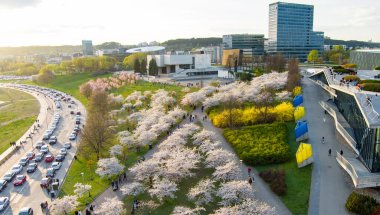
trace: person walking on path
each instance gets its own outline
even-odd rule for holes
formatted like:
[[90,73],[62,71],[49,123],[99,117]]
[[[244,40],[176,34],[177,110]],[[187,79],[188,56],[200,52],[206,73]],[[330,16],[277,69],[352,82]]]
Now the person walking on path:
[[252,168],[248,167],[248,174],[250,177],[251,173],[251,169]]
[[343,156],[343,150],[340,150],[340,155]]
[[323,145],[325,143],[325,139],[326,138],[322,137],[322,141],[321,141]]
[[329,150],[329,156],[331,156],[331,154],[332,150],[330,148]]
[[251,186],[253,181],[251,177],[250,176],[248,181]]

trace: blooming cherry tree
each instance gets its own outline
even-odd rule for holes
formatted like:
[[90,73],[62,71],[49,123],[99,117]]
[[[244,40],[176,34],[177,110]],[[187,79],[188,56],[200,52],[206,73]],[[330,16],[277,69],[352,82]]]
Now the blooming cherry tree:
[[123,146],[118,144],[117,144],[113,146],[112,146],[109,151],[111,156],[115,157],[117,156],[121,156],[123,153],[122,154],[123,150]]
[[82,197],[85,193],[89,193],[90,196],[90,191],[92,188],[92,186],[88,184],[76,183],[74,186],[75,189],[74,192],[78,197]]
[[124,170],[124,166],[121,164],[120,163],[118,159],[114,157],[109,158],[101,159],[97,162],[98,167],[96,170],[96,173],[101,177],[117,175],[123,172]]
[[206,140],[213,141],[217,141],[217,137],[216,137],[215,133],[212,132],[205,129],[204,128],[201,132],[197,133],[193,136],[193,143],[197,145],[199,145]]
[[95,214],[108,215],[117,215],[124,214],[125,212],[125,210],[123,206],[123,202],[121,201],[116,197],[112,198],[105,198],[105,201],[95,208]]
[[205,211],[206,210],[202,207],[200,207],[194,208],[194,209],[182,206],[176,206],[173,211],[171,215],[199,215],[201,211]]
[[208,152],[205,161],[207,167],[211,167],[215,168],[221,166],[223,166],[232,161],[233,161],[234,157],[235,157],[233,153],[227,151],[227,150],[219,148],[219,149],[212,150]]
[[218,180],[227,181],[240,179],[242,178],[242,174],[238,165],[233,161],[231,161],[222,166],[217,166],[215,169],[214,173],[212,174],[215,179]]
[[214,183],[215,182],[209,179],[203,179],[205,180],[201,180],[195,187],[191,188],[188,194],[187,195],[190,201],[194,201],[198,206],[207,204],[212,201],[213,201],[213,195],[215,187]]
[[239,215],[244,215],[248,214],[253,215],[274,215],[278,214],[274,208],[269,206],[268,204],[251,199],[246,199],[240,204],[229,206],[222,207],[215,211],[212,215],[232,215],[230,214]]
[[53,215],[58,215],[67,214],[73,211],[79,204],[79,203],[77,200],[77,196],[73,195],[75,196],[65,196],[61,198],[55,199],[52,203],[50,209],[50,213]]
[[169,180],[165,178],[161,179],[160,179],[157,177],[155,177],[153,185],[153,188],[148,191],[151,196],[153,197],[155,196],[156,197],[161,201],[165,198],[175,198],[175,197],[174,193],[178,190],[177,185],[176,183]]
[[253,199],[254,197],[253,193],[254,191],[250,184],[246,181],[228,181],[230,182],[222,183],[221,186],[217,192],[217,196],[218,196],[223,200],[219,203],[224,206],[227,206],[240,203],[241,202],[246,199]]
[[130,183],[123,185],[120,189],[124,196],[125,195],[132,195],[134,196],[139,195],[139,194],[144,192],[145,190],[144,186],[141,183],[137,182],[133,182],[131,183]]

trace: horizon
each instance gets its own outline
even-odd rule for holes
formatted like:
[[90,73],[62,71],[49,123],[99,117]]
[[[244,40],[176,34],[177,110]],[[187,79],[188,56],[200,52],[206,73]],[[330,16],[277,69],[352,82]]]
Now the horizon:
[[[0,31],[0,47],[47,46],[80,45],[83,39],[93,40],[93,44],[100,44],[104,42],[113,41],[123,44],[135,44],[154,41],[162,42],[177,38],[197,38],[220,37],[225,34],[238,34],[242,33],[255,34],[263,34],[268,38],[268,12],[269,4],[277,1],[251,2],[247,0],[240,0],[232,4],[225,0],[219,1],[213,0],[206,2],[195,0],[185,7],[172,0],[165,0],[158,2],[152,2],[148,1],[138,2],[111,0],[106,4],[86,0],[78,2],[73,0],[62,1],[58,0],[1,0],[0,5],[0,20],[13,20],[8,22],[2,22],[3,27]],[[373,0],[362,0],[359,7],[354,0],[345,1],[339,0],[333,2],[304,0],[294,0],[290,3],[300,3],[314,5],[314,31],[324,31],[326,36],[341,40],[376,41],[380,42],[380,35],[375,32],[377,25],[380,21],[380,15],[376,13],[380,8],[380,3]],[[329,8],[339,8],[331,19]],[[234,10],[239,16],[230,15]]]

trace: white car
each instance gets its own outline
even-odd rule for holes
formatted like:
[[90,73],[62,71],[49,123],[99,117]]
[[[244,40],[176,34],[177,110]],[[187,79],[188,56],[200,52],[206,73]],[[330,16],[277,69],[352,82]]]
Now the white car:
[[71,133],[70,137],[69,135],[69,140],[71,140],[71,141],[76,139],[76,134],[75,133]]
[[16,174],[18,174],[22,171],[23,167],[22,165],[18,164],[17,164],[12,167],[12,171]]
[[10,202],[9,203],[9,198],[7,197],[0,197],[0,212],[5,210],[8,206]]
[[60,150],[60,154],[65,155],[67,154],[67,149],[65,148],[61,148]]
[[47,145],[43,145],[40,150],[40,152],[45,154],[49,152],[49,149]]
[[52,168],[55,170],[59,170],[62,164],[60,163],[62,162],[53,162],[52,164]]
[[19,162],[19,164],[23,165],[21,166],[26,166],[29,162],[29,161],[28,157],[25,156],[21,158]]

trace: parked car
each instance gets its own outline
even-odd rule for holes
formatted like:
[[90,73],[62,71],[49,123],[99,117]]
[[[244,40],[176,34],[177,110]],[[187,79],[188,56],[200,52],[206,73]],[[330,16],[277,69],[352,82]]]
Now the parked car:
[[37,142],[36,147],[37,149],[41,149],[42,146],[46,144],[42,141],[38,141],[40,142]]
[[46,173],[46,177],[51,177],[52,179],[55,175],[55,169],[53,168],[48,168]]
[[50,154],[45,157],[45,162],[49,163],[54,161],[54,156]]
[[23,165],[21,166],[26,166],[29,162],[29,161],[28,157],[24,156],[24,158],[23,156],[19,162],[19,164]]
[[12,171],[8,171],[3,177],[3,179],[7,181],[8,182],[13,181],[11,180],[15,177],[16,173]]
[[49,144],[53,145],[53,144],[57,143],[57,137],[56,136],[52,136],[51,138],[50,136],[49,143]]
[[80,124],[80,120],[76,120],[75,124],[78,125]]
[[69,140],[73,141],[74,140],[75,140],[77,135],[75,133],[71,133],[69,137]]
[[25,175],[17,175],[15,181],[13,182],[14,186],[19,186],[23,185],[26,181],[27,179]]
[[23,208],[19,211],[18,215],[33,215],[33,209],[29,207],[25,207]]
[[6,180],[2,179],[0,179],[0,191],[4,190],[6,187],[8,182]]
[[77,115],[81,115],[81,112],[79,111],[75,114]]
[[67,154],[67,149],[65,148],[61,148],[60,150],[60,154],[65,155]]
[[45,188],[50,187],[48,186],[52,183],[52,179],[48,177],[46,177],[42,179],[40,183],[41,188]]
[[60,154],[58,155],[57,156],[55,160],[61,162],[65,159],[65,155]]
[[70,111],[70,115],[71,113],[73,116],[74,112],[75,111]]
[[8,197],[0,197],[0,212],[4,211],[8,206],[9,206],[10,202]]
[[77,134],[80,130],[80,126],[79,125],[75,125],[74,130]]
[[53,162],[52,164],[52,168],[55,170],[59,170],[62,164],[61,162]]
[[29,159],[27,160],[31,160],[35,157],[35,153],[33,152],[28,152],[26,155],[26,157]]
[[20,164],[17,164],[12,167],[12,171],[16,173],[14,174],[18,174],[21,173],[21,172],[23,168],[24,167]]
[[43,136],[43,140],[48,140],[50,136],[50,134],[46,132],[45,133]]
[[34,159],[35,162],[39,162],[43,160],[44,156],[44,154],[42,153],[37,153]]
[[49,149],[47,145],[43,145],[45,146],[42,146],[40,152],[44,154],[47,154],[49,151]]
[[37,163],[31,163],[28,165],[27,172],[27,173],[31,173],[35,172],[35,171],[37,168]]
[[71,149],[72,145],[71,146],[71,142],[67,142],[64,144],[64,148],[69,149]]

